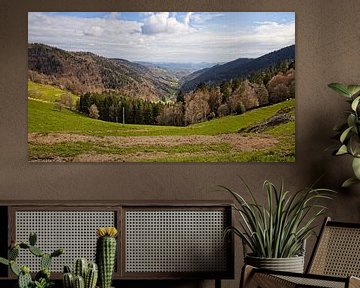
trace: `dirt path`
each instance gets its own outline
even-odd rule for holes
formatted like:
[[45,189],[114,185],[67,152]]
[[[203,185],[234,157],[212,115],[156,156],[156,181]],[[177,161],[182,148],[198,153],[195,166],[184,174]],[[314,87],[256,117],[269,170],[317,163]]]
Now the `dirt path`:
[[74,134],[46,134],[30,133],[28,136],[28,142],[36,144],[45,144],[50,145],[59,143],[78,142],[99,143],[97,144],[120,146],[125,147],[137,145],[155,145],[172,146],[188,144],[210,144],[229,143],[238,150],[243,151],[249,151],[272,147],[278,143],[278,140],[273,137],[267,136],[246,136],[239,134],[222,134],[213,136],[203,135],[179,136],[102,136],[104,137]]
[[[28,142],[32,144],[37,144],[50,145],[63,143],[80,142],[92,143],[101,146],[115,146],[120,147],[143,146],[160,146],[173,147],[178,145],[195,144],[205,145],[210,144],[219,144],[226,143],[231,145],[233,151],[241,152],[242,151],[252,151],[260,149],[264,149],[273,147],[279,142],[275,137],[261,135],[247,136],[240,134],[222,134],[213,136],[205,135],[177,136],[96,136],[73,134],[66,134],[50,133],[48,134],[28,133]],[[145,160],[150,160],[165,156],[166,152],[153,152],[149,153],[140,152],[125,155],[115,154],[81,154],[71,158],[57,159],[49,160],[57,162],[65,161],[88,162],[123,162]],[[196,155],[209,155],[209,151],[197,152]],[[188,153],[177,153],[183,157],[192,156]]]

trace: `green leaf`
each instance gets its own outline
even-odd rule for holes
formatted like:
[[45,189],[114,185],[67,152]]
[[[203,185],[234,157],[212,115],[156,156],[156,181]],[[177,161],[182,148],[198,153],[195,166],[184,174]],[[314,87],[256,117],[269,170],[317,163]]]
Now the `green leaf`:
[[357,157],[359,157],[360,155],[360,139],[358,135],[355,134],[351,136],[349,142],[347,146],[348,148],[348,150],[352,156]]
[[345,130],[344,130],[340,137],[341,144],[342,142],[343,144],[346,139],[349,133],[352,129],[352,127],[349,127]]
[[349,115],[347,119],[347,123],[349,127],[354,126],[355,126],[356,120],[356,116],[352,113],[350,114]]
[[353,111],[357,111],[356,110],[359,104],[360,98],[360,96],[356,97],[352,102],[351,107]]
[[12,271],[15,275],[19,276],[20,272],[21,272],[20,268],[17,266],[15,261],[10,261],[10,267]]
[[9,260],[16,260],[17,256],[18,258],[19,253],[19,249],[18,247],[20,246],[15,246],[15,247],[9,250],[8,253]]
[[343,96],[350,98],[351,97],[351,93],[349,91],[347,86],[343,84],[339,83],[330,83],[332,84],[328,84],[328,87],[332,89]]
[[9,265],[9,260],[2,257],[0,257],[0,263],[5,265]]
[[348,153],[348,150],[346,145],[342,145],[338,150],[336,153],[336,155],[343,155]]
[[347,188],[353,185],[360,183],[360,180],[355,177],[351,177],[353,178],[350,178],[343,182],[342,186],[343,188]]
[[353,96],[360,92],[360,85],[348,85],[347,88],[348,91],[351,96]]
[[354,173],[356,177],[356,178],[360,180],[360,158],[354,157],[352,164],[352,166]]

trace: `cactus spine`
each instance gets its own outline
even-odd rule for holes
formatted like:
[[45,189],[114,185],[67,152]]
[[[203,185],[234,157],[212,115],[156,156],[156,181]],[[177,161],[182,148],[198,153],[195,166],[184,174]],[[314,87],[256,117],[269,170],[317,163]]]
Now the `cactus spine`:
[[84,280],[82,276],[77,275],[77,276],[74,277],[74,288],[85,288]]
[[63,281],[63,288],[95,288],[97,283],[98,275],[98,271],[96,263],[92,263],[86,264],[89,262],[84,258],[80,258],[75,261],[74,265],[74,269],[73,274],[68,266],[64,266]]
[[99,237],[97,241],[96,253],[96,257],[97,263],[99,270],[99,283],[100,288],[110,288],[111,286],[112,276],[114,269],[116,254],[116,240],[117,232],[116,228],[112,227],[105,228],[98,228],[97,233]]
[[96,263],[89,263],[87,272],[86,273],[85,284],[85,288],[95,288],[96,286],[97,281],[98,277],[98,267]]
[[85,278],[88,264],[87,259],[83,258],[80,258],[75,261],[74,274],[77,276],[81,276],[84,280]]
[[73,288],[74,278],[72,274],[73,273],[64,273],[62,278],[63,282],[63,287],[66,288]]

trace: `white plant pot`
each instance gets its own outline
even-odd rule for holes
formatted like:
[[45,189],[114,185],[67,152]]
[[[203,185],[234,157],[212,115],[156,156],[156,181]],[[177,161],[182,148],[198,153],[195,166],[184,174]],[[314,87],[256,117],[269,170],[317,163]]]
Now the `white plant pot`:
[[252,266],[259,268],[272,270],[277,271],[295,272],[299,273],[303,273],[304,271],[304,256],[298,256],[286,258],[269,258],[257,257],[249,255],[246,255],[245,259],[245,263]]

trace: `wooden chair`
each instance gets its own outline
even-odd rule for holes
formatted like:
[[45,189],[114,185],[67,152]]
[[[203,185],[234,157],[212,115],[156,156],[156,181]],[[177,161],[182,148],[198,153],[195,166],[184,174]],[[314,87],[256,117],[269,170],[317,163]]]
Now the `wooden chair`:
[[243,268],[240,287],[245,288],[269,288],[282,287],[287,288],[294,287],[315,287],[344,288],[353,288],[360,287],[360,248],[360,224],[351,223],[333,222],[330,218],[326,218],[323,225],[305,274],[286,272],[282,272],[260,269],[247,265]]

